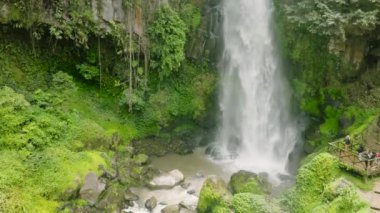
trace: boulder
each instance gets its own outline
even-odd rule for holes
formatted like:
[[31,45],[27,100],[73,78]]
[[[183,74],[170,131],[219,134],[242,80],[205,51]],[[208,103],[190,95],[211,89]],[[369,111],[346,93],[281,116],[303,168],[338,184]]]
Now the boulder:
[[124,198],[126,201],[135,201],[139,200],[139,196],[130,191],[127,191],[126,193],[125,191]]
[[157,200],[154,196],[152,197],[147,200],[146,199],[145,206],[149,211],[152,211],[157,205]]
[[131,192],[127,191],[125,187],[119,183],[115,182],[109,185],[106,189],[99,197],[98,201],[95,206],[104,212],[109,212],[114,210],[118,210],[120,211],[125,208],[129,205],[132,205],[133,201],[138,199],[137,195],[135,195]]
[[133,158],[135,159],[133,159],[136,164],[141,165],[145,165],[149,163],[149,157],[147,155],[143,154],[138,154],[138,155]]
[[180,206],[178,205],[169,205],[167,206],[161,210],[161,213],[179,213],[180,211]]
[[91,172],[86,175],[84,183],[80,190],[79,195],[80,193],[80,198],[87,201],[89,204],[94,205],[96,202],[99,196],[104,190],[106,185],[98,179],[97,175],[95,173]]
[[231,201],[232,197],[231,193],[228,191],[227,186],[224,180],[221,178],[217,176],[209,176],[204,182],[201,189],[199,200],[197,208],[199,213],[207,213],[216,211],[216,210],[220,211],[228,209],[228,203]]
[[265,177],[266,176],[261,176],[251,172],[241,170],[231,176],[230,182],[229,184],[231,188],[232,194],[243,193],[262,194],[266,194],[270,193],[272,187]]
[[198,197],[194,196],[190,196],[192,197],[189,197],[183,201],[179,204],[181,208],[181,210],[185,210],[186,208],[186,210],[196,212],[197,206],[199,200]]
[[250,193],[240,193],[234,195],[231,205],[235,213],[246,213],[250,212],[271,213],[278,213],[282,212],[277,201],[273,200],[268,197],[264,195],[257,195]]
[[149,182],[148,186],[152,189],[170,189],[184,181],[184,177],[183,173],[178,170],[173,170],[167,173],[162,173],[159,175],[153,178],[153,180]]

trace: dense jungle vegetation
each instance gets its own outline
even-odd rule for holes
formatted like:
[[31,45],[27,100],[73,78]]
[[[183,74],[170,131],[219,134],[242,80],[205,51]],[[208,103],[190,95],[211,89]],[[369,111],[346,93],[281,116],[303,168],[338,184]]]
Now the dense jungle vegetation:
[[[215,30],[215,14],[211,14],[211,8],[219,3],[214,0],[176,0],[162,1],[126,0],[0,0],[0,212],[87,212],[88,202],[78,198],[78,188],[90,170],[100,176],[109,173],[116,174],[110,187],[114,195],[142,181],[149,172],[142,164],[141,150],[150,155],[163,155],[169,152],[186,154],[200,144],[195,138],[202,135],[206,140],[214,128],[217,113],[216,100],[218,76],[216,65],[220,43],[208,32]],[[350,1],[342,0],[275,0],[275,28],[294,92],[295,108],[307,118],[304,151],[308,154],[296,176],[296,184],[281,200],[269,201],[264,192],[257,193],[249,191],[236,192],[231,200],[226,200],[217,192],[203,188],[198,212],[270,212],[277,211],[302,212],[368,212],[369,205],[358,196],[357,187],[368,189],[368,183],[364,184],[353,174],[345,172],[334,157],[326,153],[328,142],[339,140],[349,133],[357,143],[364,143],[378,136],[375,131],[369,131],[377,126],[380,106],[380,2],[375,0]],[[118,197],[107,203],[101,203],[96,207],[99,211],[111,212],[120,207]],[[349,187],[340,187],[343,177],[353,182]],[[106,193],[102,198],[112,196]]]

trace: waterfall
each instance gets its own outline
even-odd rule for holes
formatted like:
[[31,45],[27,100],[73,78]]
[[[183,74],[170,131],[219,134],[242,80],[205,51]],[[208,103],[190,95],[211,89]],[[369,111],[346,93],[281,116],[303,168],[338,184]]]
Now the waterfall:
[[283,173],[287,174],[287,164],[289,156],[299,139],[299,128],[296,120],[291,114],[291,103],[290,93],[277,52],[271,27],[273,8],[272,2],[267,0],[224,0],[223,6],[224,16],[223,30],[224,42],[224,54],[220,65],[221,79],[220,103],[221,115],[221,122],[216,140],[220,156],[231,159],[234,169],[242,169],[257,172],[265,172],[272,176]]

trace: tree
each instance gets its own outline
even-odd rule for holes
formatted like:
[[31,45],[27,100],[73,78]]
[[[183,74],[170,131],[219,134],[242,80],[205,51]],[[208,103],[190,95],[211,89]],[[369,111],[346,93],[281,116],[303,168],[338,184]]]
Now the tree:
[[299,26],[314,34],[331,37],[334,41],[345,41],[348,35],[363,35],[375,29],[378,23],[378,18],[379,10],[377,9],[380,5],[375,1],[370,0],[358,1],[332,0],[301,0],[296,3],[286,7],[286,12],[290,22]]
[[168,5],[164,5],[156,12],[154,21],[150,26],[148,30],[149,37],[151,42],[151,67],[159,72],[159,76],[160,80],[162,80],[180,67],[181,63],[185,58],[184,48],[186,41],[186,26],[175,11],[172,10]]

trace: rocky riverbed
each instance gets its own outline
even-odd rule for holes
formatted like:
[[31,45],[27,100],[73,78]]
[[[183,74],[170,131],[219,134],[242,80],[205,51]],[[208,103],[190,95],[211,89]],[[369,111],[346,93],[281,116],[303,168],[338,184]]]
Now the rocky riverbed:
[[247,171],[236,171],[232,174],[230,170],[226,170],[225,164],[217,164],[204,154],[204,149],[197,149],[192,154],[184,155],[169,154],[159,158],[150,158],[143,154],[134,154],[128,148],[124,153],[120,153],[113,158],[113,169],[107,170],[102,168],[103,172],[99,175],[94,172],[88,173],[83,184],[70,192],[69,201],[62,208],[69,209],[73,212],[105,212],[150,213],[185,213],[206,212],[214,208],[230,208],[235,199],[239,199],[241,195],[254,197],[248,199],[258,199],[264,206],[271,204],[272,195],[276,194],[278,187],[274,188],[265,174],[257,174]]

